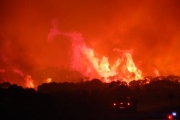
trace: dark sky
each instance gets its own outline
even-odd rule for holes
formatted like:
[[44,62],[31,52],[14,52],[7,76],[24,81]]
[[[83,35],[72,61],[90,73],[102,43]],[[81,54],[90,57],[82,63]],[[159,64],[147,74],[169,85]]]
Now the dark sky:
[[[63,68],[69,65],[72,60],[72,55],[71,42],[67,37],[61,36],[56,36],[52,42],[47,42],[49,33],[52,26],[52,20],[58,20],[58,30],[65,32],[76,32],[82,34],[85,42],[89,47],[93,49],[98,56],[107,56],[111,62],[115,61],[118,57],[117,53],[113,51],[116,48],[123,50],[132,50],[132,56],[136,65],[142,72],[144,76],[154,75],[154,69],[157,69],[161,75],[180,75],[180,66],[179,62],[180,56],[179,50],[180,40],[180,0],[1,0],[0,3],[0,73],[1,81],[9,81],[22,84],[23,77],[28,74],[32,75],[32,76],[38,85],[43,81],[38,79],[37,74],[41,74],[41,78],[45,73],[41,72],[44,71],[51,76],[55,70],[50,74],[47,70],[48,67],[53,68],[51,67]],[[13,73],[19,73],[18,75],[14,75]],[[13,80],[17,76],[17,80]]]

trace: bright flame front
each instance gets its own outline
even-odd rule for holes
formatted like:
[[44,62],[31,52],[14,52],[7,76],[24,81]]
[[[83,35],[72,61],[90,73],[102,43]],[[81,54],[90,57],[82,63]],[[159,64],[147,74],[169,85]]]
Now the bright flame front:
[[116,53],[120,55],[119,56],[115,62],[116,63],[110,64],[108,57],[106,56],[99,57],[92,48],[88,47],[84,41],[84,40],[81,34],[80,33],[72,32],[74,33],[67,32],[63,32],[59,31],[56,25],[57,24],[53,24],[53,27],[50,32],[48,36],[48,41],[52,41],[55,35],[61,35],[67,37],[71,40],[73,53],[73,59],[71,65],[72,69],[73,69],[80,72],[81,73],[86,77],[93,78],[98,78],[102,80],[104,82],[109,82],[114,81],[121,80],[125,81],[129,83],[132,80],[137,80],[142,78],[142,73],[136,66],[133,60],[131,51],[122,51],[116,48],[114,52],[118,52]]
[[76,70],[81,72],[84,75],[92,78],[99,77],[97,78],[102,78],[103,82],[109,82],[118,80],[122,80],[128,82],[129,82],[132,80],[137,80],[142,78],[142,73],[136,66],[133,60],[131,52],[128,51],[118,52],[120,55],[119,59],[118,57],[114,64],[110,64],[108,57],[104,56],[101,58],[97,56],[92,48],[88,47],[87,46],[83,40],[81,34],[75,33],[67,33],[64,35],[69,36],[72,42],[72,48],[74,52],[74,54],[72,64],[72,68]]

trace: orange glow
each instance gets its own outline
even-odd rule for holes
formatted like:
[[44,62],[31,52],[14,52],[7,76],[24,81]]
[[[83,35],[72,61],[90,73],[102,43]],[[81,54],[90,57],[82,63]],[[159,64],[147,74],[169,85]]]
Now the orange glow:
[[130,103],[127,103],[128,106],[130,106]]
[[3,73],[6,71],[4,69],[0,69],[0,72]]
[[134,62],[133,61],[131,53],[133,52],[126,51],[122,51],[116,48],[115,47],[114,52],[119,53],[119,57],[116,60],[114,64],[110,64],[108,57],[105,56],[99,57],[92,48],[88,47],[84,41],[84,39],[80,33],[68,33],[59,31],[57,27],[55,26],[54,25],[52,31],[50,31],[49,36],[49,41],[52,41],[54,37],[54,36],[61,35],[67,37],[68,37],[71,39],[73,54],[72,69],[74,69],[80,72],[85,76],[92,78],[100,78],[102,81],[107,83],[108,82],[115,81],[119,79],[121,79],[127,82],[128,83],[132,80],[137,80],[142,78],[142,74],[140,70],[136,67]]
[[44,81],[47,83],[48,83],[52,82],[52,78],[48,78]]
[[115,106],[116,106],[116,103],[112,104]]
[[[84,44],[81,45],[84,45],[79,48],[82,48],[81,52],[87,57],[89,61],[92,65],[94,69],[95,69],[99,76],[104,78],[104,82],[109,82],[117,80],[119,78],[123,79],[124,81],[129,82],[134,79],[137,80],[142,78],[141,71],[138,69],[136,67],[133,61],[132,56],[130,53],[126,52],[124,52],[122,58],[118,58],[115,63],[116,64],[110,64],[108,58],[109,57],[104,56],[101,58],[96,57],[93,49],[89,48]],[[113,76],[114,79],[108,79]],[[120,75],[124,74],[123,77]],[[125,64],[122,63],[125,62]],[[120,71],[118,70],[119,68],[120,70]]]
[[158,69],[154,68],[154,72],[156,77],[159,76],[160,76]]
[[[104,77],[104,82],[109,82],[114,81],[120,78],[127,82],[127,83],[131,81],[132,80],[137,80],[142,78],[141,71],[138,69],[136,67],[133,61],[132,56],[130,53],[126,52],[124,52],[122,58],[118,58],[115,63],[111,65],[109,62],[107,57],[103,56],[101,59],[95,56],[94,51],[92,49],[84,47],[84,53],[87,57],[90,62],[98,73],[100,75],[98,76]],[[113,76],[114,79],[108,79]]]
[[26,83],[26,87],[29,88],[34,88],[33,80],[32,79],[30,75],[27,75],[25,78]]
[[[118,80],[127,82],[127,85],[130,81],[142,79],[143,77],[150,76],[154,77],[171,75],[180,76],[180,65],[177,61],[180,57],[180,51],[179,47],[180,41],[180,12],[179,8],[180,4],[179,0],[147,0],[143,1],[109,0],[91,0],[87,1],[81,0],[73,0],[70,2],[66,0],[59,1],[57,0],[43,2],[42,5],[40,1],[32,0],[24,2],[17,0],[17,2],[11,2],[3,0],[1,9],[0,10],[1,15],[0,28],[0,73],[2,77],[0,82],[8,81],[12,83],[16,83],[25,87],[33,87],[33,84],[39,85],[45,82],[51,82],[45,78],[53,78],[54,82],[73,82],[86,81],[95,78],[107,83]],[[24,81],[25,74],[29,74],[33,77],[33,82]],[[48,70],[51,67],[54,71]]]
[[133,77],[129,76],[130,80],[135,79],[135,80],[142,79],[142,74],[140,70],[138,69],[137,68],[134,63],[132,57],[133,56],[129,53],[125,53],[126,59],[127,57],[127,62],[126,63],[127,69],[130,74],[133,73],[135,74]]

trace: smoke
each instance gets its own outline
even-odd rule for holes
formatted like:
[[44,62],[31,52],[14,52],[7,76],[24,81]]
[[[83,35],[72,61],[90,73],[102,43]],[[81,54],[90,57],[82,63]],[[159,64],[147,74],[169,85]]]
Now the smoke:
[[60,35],[60,31],[58,29],[58,23],[57,19],[54,19],[52,22],[52,27],[49,34],[48,35],[48,42],[53,40],[55,36]]
[[[178,62],[179,57],[180,19],[180,4],[179,0],[135,0],[93,0],[89,1],[75,0],[70,1],[62,0],[52,0],[51,2],[47,0],[42,1],[28,1],[20,0],[16,1],[10,0],[2,0],[0,6],[1,7],[0,12],[1,16],[0,25],[0,82],[8,81],[22,85],[26,84],[24,77],[27,75],[31,75],[35,84],[41,84],[44,80],[53,76],[51,79],[58,82],[66,80],[70,81],[67,74],[73,74],[71,68],[82,71],[85,70],[87,75],[92,73],[94,67],[90,65],[89,69],[83,68],[79,68],[80,64],[89,64],[89,62],[82,63],[82,61],[88,61],[82,59],[82,52],[77,52],[79,49],[76,43],[73,43],[72,39],[76,39],[81,40],[82,44],[85,44],[86,48],[90,48],[94,51],[94,57],[104,61],[108,59],[109,65],[118,65],[117,58],[121,58],[123,53],[121,52],[114,51],[115,47],[121,51],[132,50],[132,59],[138,69],[142,71],[143,76],[170,75],[180,75],[180,66]],[[51,23],[50,23],[53,18],[57,18]],[[75,38],[69,34],[74,34]],[[71,62],[75,60],[77,64]],[[89,53],[93,52],[89,49]],[[84,50],[85,48],[80,48]],[[74,54],[76,54],[76,59]]]
[[12,70],[13,72],[18,74],[23,77],[24,76],[23,72],[16,68],[13,68]]

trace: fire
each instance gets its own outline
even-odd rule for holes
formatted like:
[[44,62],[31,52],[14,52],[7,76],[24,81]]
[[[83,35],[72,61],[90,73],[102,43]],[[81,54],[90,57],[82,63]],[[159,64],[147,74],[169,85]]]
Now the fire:
[[160,75],[158,69],[154,68],[154,72],[157,78],[158,75],[159,77]]
[[[124,81],[128,83],[132,80],[138,80],[143,78],[141,70],[137,68],[133,60],[132,54],[132,50],[121,50],[118,48],[114,48],[113,52],[119,56],[112,62],[110,62],[109,57],[104,55],[98,55],[98,54],[94,49],[90,47],[86,44],[82,35],[82,34],[75,32],[62,32],[57,28],[58,23],[55,19],[52,24],[53,26],[48,35],[48,41],[46,42],[53,42],[54,37],[58,35],[60,35],[66,37],[71,41],[72,55],[72,61],[70,67],[72,69],[79,72],[83,75],[84,78],[89,78],[85,80],[96,78],[100,79],[103,82],[109,83],[110,82],[120,80]],[[11,67],[11,71],[16,74],[17,74],[23,78],[24,78],[25,82],[25,87],[30,88],[35,88],[32,77],[29,75],[25,76],[26,72],[20,69],[16,66],[12,66],[14,67]],[[52,82],[51,75],[50,77],[43,81],[46,83],[48,83]],[[8,58],[3,56],[2,58],[5,63],[9,64],[7,60]],[[6,69],[0,69],[0,73],[2,74],[2,73],[6,72]],[[68,73],[66,80],[67,80],[71,79],[71,78]],[[159,75],[157,68],[155,71],[156,75]],[[76,78],[74,74],[73,79],[77,79]]]
[[124,81],[129,82],[132,80],[137,80],[142,78],[142,72],[138,69],[133,61],[132,54],[133,53],[128,51],[119,52],[120,50],[118,49],[114,50],[117,51],[121,54],[117,59],[114,64],[110,64],[110,63],[107,56],[105,56],[99,57],[92,48],[88,47],[84,41],[84,40],[81,34],[80,33],[72,32],[74,33],[61,32],[59,31],[57,25],[56,27],[57,22],[53,21],[53,27],[50,32],[48,36],[48,41],[52,41],[55,35],[62,35],[70,38],[72,45],[73,55],[73,59],[71,65],[72,68],[80,72],[85,76],[92,78],[94,77],[103,78],[102,82],[107,82],[116,81],[117,79],[121,79]]
[[45,83],[49,83],[52,82],[52,78],[47,78],[45,81]]
[[126,65],[127,67],[128,72],[133,73],[135,74],[134,79],[137,79],[135,80],[140,79],[142,78],[142,72],[138,69],[137,68],[135,65],[134,61],[133,63],[132,55],[129,53],[125,53],[125,55],[127,59]]
[[34,88],[34,86],[32,78],[30,75],[27,75],[25,78],[26,83],[26,87],[29,88]]
[[[81,60],[81,58],[87,58],[87,61],[90,62],[91,65],[86,66],[88,69],[86,69],[86,71],[89,70],[90,68],[91,73],[89,72],[91,74],[93,75],[93,72],[97,72],[99,76],[104,78],[103,82],[109,82],[114,81],[120,78],[127,82],[129,82],[132,80],[137,80],[142,78],[142,72],[136,67],[134,62],[133,61],[131,53],[128,51],[123,52],[122,57],[123,58],[118,58],[115,63],[116,64],[110,64],[108,57],[104,56],[101,58],[98,57],[95,53],[93,49],[88,47],[87,46],[84,42],[81,34],[75,33],[68,34],[70,33],[66,34],[71,37],[73,50],[75,51],[74,54],[73,68],[74,68],[79,71],[79,69],[82,64],[82,63],[77,62]],[[83,71],[80,72],[84,73]],[[91,68],[90,66],[91,66],[93,67]],[[120,70],[117,69],[121,68],[120,69]],[[94,69],[95,71],[92,70]],[[95,77],[97,76],[92,76]],[[114,79],[109,79],[112,78]]]
[[[127,82],[140,79],[146,76],[155,76],[180,75],[180,65],[177,61],[180,57],[179,53],[180,35],[180,19],[179,0],[154,0],[130,2],[123,0],[106,1],[100,0],[97,3],[96,0],[89,1],[81,0],[73,2],[64,1],[63,3],[56,0],[44,2],[43,5],[35,0],[28,2],[11,3],[4,1],[0,11],[2,12],[0,26],[1,30],[0,35],[0,82],[8,81],[25,86],[25,80],[26,74],[30,74],[34,80],[34,83],[39,84],[43,83],[47,77],[53,78],[53,81],[58,82],[70,81],[75,82],[77,77],[74,77],[71,72],[74,72],[80,76],[84,81],[95,78],[100,79],[104,82],[110,82],[116,80],[122,80]],[[54,74],[47,70],[50,68],[57,68]],[[58,17],[51,21],[52,17]],[[113,51],[116,47],[119,51]],[[53,22],[50,25],[46,22]],[[60,40],[55,42],[52,40]],[[131,51],[132,48],[135,52]]]

